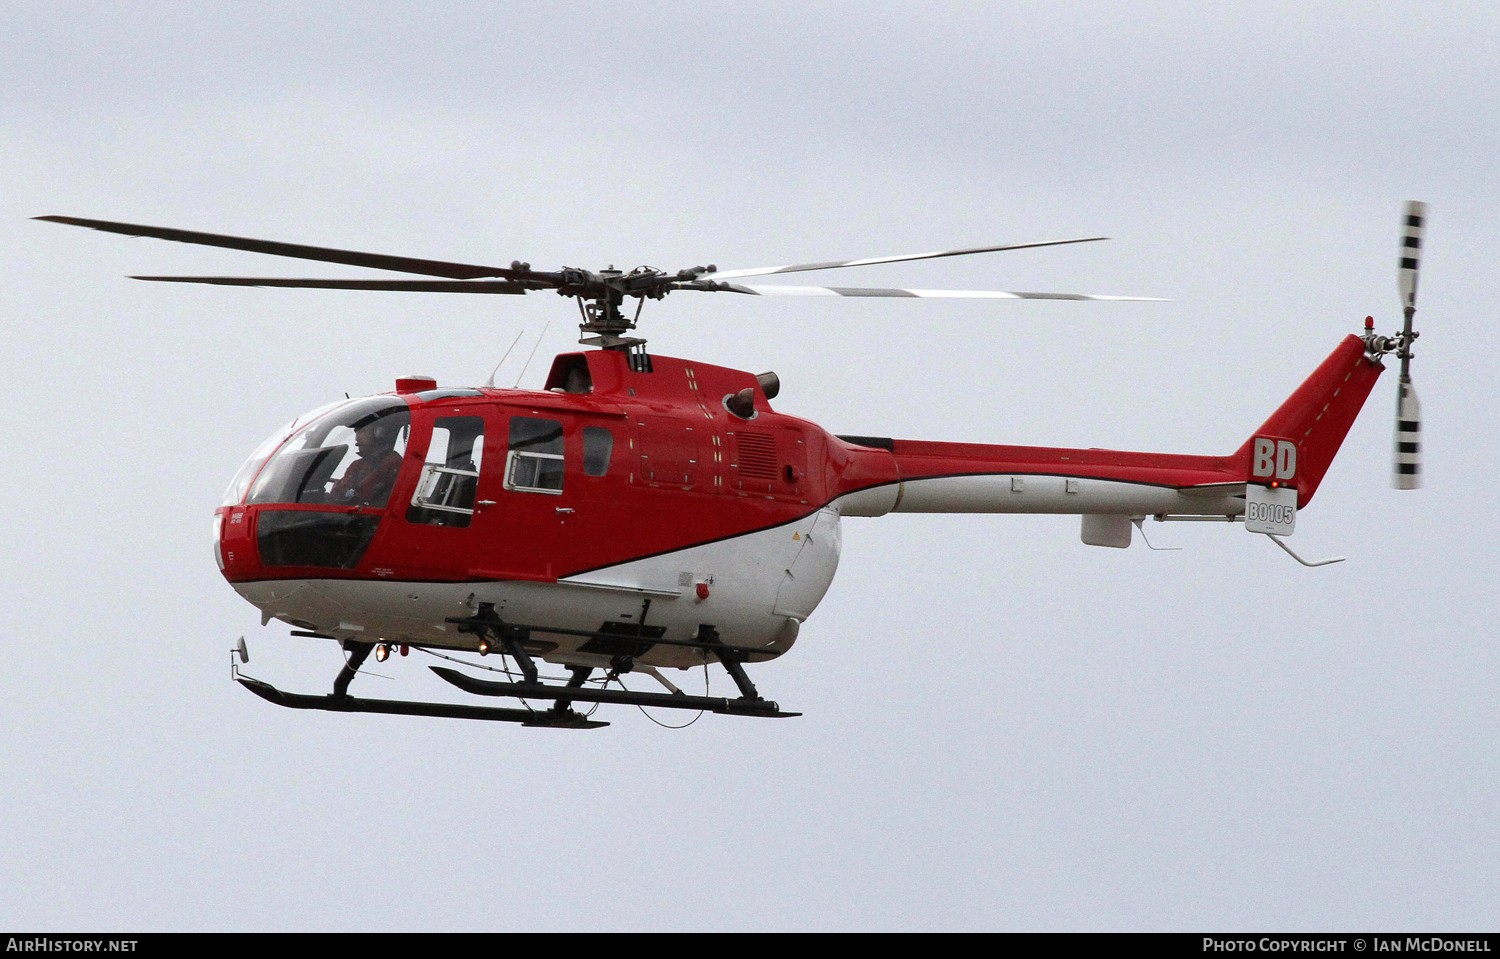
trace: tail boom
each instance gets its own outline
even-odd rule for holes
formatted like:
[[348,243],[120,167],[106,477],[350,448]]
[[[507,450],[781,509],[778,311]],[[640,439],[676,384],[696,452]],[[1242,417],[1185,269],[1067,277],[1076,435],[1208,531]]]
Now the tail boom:
[[851,468],[844,473],[837,503],[844,515],[877,516],[892,512],[1025,513],[1234,516],[1244,511],[1245,483],[1251,478],[1255,439],[1270,436],[1297,447],[1295,474],[1299,508],[1311,498],[1383,367],[1366,356],[1364,342],[1351,334],[1336,349],[1239,450],[1228,456],[1178,455],[1107,450],[1028,447],[849,437],[838,440]]
[[1186,456],[1089,449],[1038,448],[894,440],[889,453],[897,474],[894,479],[845,494],[837,502],[844,515],[875,516],[893,513],[1199,514],[1232,516],[1243,510],[1244,475],[1229,457]]

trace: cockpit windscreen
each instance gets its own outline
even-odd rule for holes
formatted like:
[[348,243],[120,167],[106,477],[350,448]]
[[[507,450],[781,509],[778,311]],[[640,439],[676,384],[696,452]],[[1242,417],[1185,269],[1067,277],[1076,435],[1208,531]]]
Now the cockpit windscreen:
[[308,424],[290,438],[259,472],[246,500],[251,504],[321,504],[384,508],[402,463],[410,432],[411,416],[405,400],[386,396],[353,401]]

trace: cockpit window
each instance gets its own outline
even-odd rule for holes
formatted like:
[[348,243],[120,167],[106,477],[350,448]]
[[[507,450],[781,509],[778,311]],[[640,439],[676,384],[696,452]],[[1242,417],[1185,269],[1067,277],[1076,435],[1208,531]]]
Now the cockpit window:
[[305,425],[349,401],[341,400],[316,409],[284,425],[269,436],[247,459],[238,470],[225,493],[221,506],[237,506],[244,500],[247,490],[266,460],[297,427]]
[[238,506],[243,500],[251,482],[267,458],[282,442],[292,430],[294,423],[288,423],[264,441],[250,456],[236,473],[224,495],[222,506]]
[[351,402],[310,423],[293,435],[261,470],[249,492],[249,504],[325,504],[384,508],[400,469],[410,429],[410,410],[403,400],[391,397],[375,397]]
[[261,561],[267,567],[298,566],[351,569],[356,566],[372,540],[381,518],[377,515],[352,515],[343,511],[273,510],[261,511],[256,524],[257,544]]

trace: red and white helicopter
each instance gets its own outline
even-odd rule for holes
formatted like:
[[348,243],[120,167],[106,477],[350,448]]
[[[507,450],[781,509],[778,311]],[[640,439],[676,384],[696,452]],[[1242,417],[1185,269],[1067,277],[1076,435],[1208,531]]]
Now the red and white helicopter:
[[[578,300],[585,351],[556,356],[543,389],[441,388],[430,377],[404,376],[393,393],[335,403],[299,417],[267,439],[238,471],[214,517],[214,551],[222,573],[241,596],[300,635],[336,640],[348,656],[329,696],[295,695],[236,672],[237,681],[272,703],[298,708],[470,718],[578,728],[606,725],[574,710],[573,703],[619,703],[770,717],[795,716],[760,695],[743,668],[787,653],[828,588],[838,565],[842,518],[905,513],[1043,513],[1080,515],[1084,544],[1125,548],[1144,519],[1240,522],[1297,556],[1282,540],[1313,495],[1391,353],[1401,359],[1394,482],[1413,489],[1419,482],[1419,409],[1409,372],[1424,203],[1407,205],[1399,274],[1406,323],[1400,333],[1349,335],[1236,451],[1219,457],[951,443],[830,434],[814,423],[773,410],[778,378],[649,353],[633,331],[644,301],[680,291],[775,295],[1126,300],[1143,298],[1040,293],[744,285],[741,278],[1087,242],[1087,238],[745,270],[538,271],[521,262],[495,267],[337,250],[114,222],[51,216],[39,219],[123,234],[400,272],[424,279],[371,280],[173,276],[136,279],[241,286],[506,294],[551,290]],[[552,703],[544,709],[354,698],[347,688],[372,650],[379,660],[411,650],[501,653],[506,682],[433,666],[440,676],[469,693]],[[659,670],[722,664],[739,688],[735,699],[685,694]],[[619,678],[633,671],[653,676],[667,691],[627,690]],[[568,668],[567,682],[544,682],[536,659]],[[633,318],[621,311],[628,297],[638,301]]]

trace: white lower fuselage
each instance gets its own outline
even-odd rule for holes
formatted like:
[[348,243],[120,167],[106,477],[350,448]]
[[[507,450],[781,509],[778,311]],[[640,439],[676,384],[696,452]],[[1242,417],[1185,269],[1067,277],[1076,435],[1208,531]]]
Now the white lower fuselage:
[[[840,515],[877,516],[892,512],[1235,515],[1244,502],[1225,490],[1184,491],[1151,485],[1053,476],[990,475],[931,478],[859,491],[792,523],[563,578],[556,582],[498,581],[447,583],[336,579],[290,579],[239,583],[234,587],[265,614],[341,640],[396,643],[463,649],[476,649],[480,639],[446,620],[473,616],[481,604],[491,604],[502,621],[539,627],[531,638],[552,647],[537,655],[558,664],[608,666],[611,654],[587,650],[588,638],[546,631],[546,627],[594,633],[606,623],[643,625],[665,629],[664,640],[692,640],[701,625],[713,625],[726,645],[764,650],[750,661],[771,658],[787,651],[831,584],[840,557]],[[657,644],[636,658],[641,665],[687,668],[704,662],[703,652],[691,647]]]
[[[646,627],[664,628],[663,640],[690,640],[704,624],[713,626],[726,645],[759,650],[749,661],[773,658],[790,648],[805,620],[826,593],[837,567],[840,547],[839,514],[828,507],[785,525],[561,579],[555,583],[508,581],[447,583],[325,579],[270,580],[235,584],[236,591],[269,616],[340,640],[475,649],[480,639],[446,620],[473,616],[481,604],[491,604],[503,622],[536,626],[531,639],[555,648],[536,653],[544,660],[561,664],[609,666],[611,653],[587,651],[588,638],[546,631],[545,627],[595,633],[604,624],[639,624],[644,610]],[[704,663],[704,653],[691,647],[657,644],[635,658],[641,665],[686,668]]]

